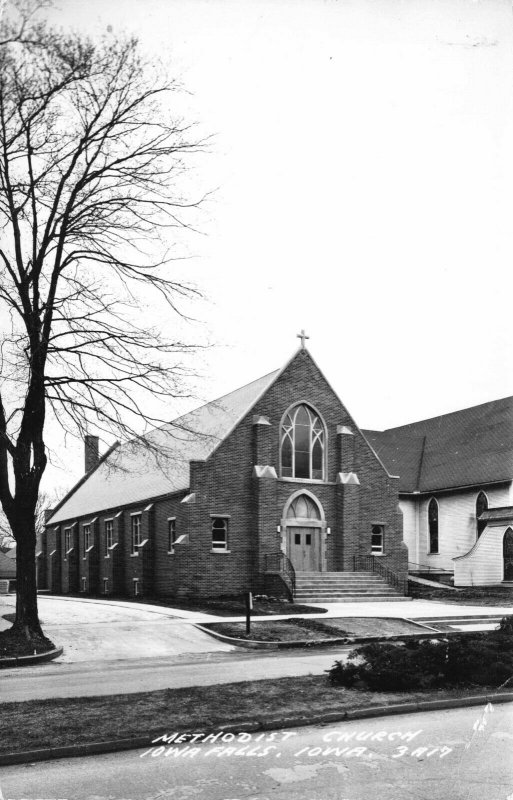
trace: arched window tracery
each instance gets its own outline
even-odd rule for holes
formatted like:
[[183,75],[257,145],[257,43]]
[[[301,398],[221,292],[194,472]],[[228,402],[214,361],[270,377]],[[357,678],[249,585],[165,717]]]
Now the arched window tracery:
[[281,428],[281,476],[294,478],[324,480],[325,446],[325,428],[320,416],[310,407],[305,404],[301,404],[292,408],[286,415]]
[[321,520],[321,514],[318,505],[307,494],[302,494],[294,498],[287,509],[286,518],[289,519],[308,519]]

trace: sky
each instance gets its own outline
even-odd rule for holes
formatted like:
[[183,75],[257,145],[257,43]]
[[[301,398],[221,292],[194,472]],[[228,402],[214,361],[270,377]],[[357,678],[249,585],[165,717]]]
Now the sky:
[[[145,51],[159,58],[187,89],[179,110],[198,125],[198,133],[211,136],[208,150],[195,164],[188,181],[200,193],[215,189],[200,214],[200,232],[187,240],[188,259],[176,269],[204,293],[191,311],[196,319],[186,331],[191,340],[210,344],[193,362],[197,376],[190,388],[198,399],[170,407],[170,418],[284,365],[300,344],[295,335],[305,328],[310,352],[360,427],[380,430],[513,394],[513,340],[510,317],[513,255],[513,12],[506,0],[98,0],[62,0],[52,13],[57,23],[91,35],[136,33]],[[55,454],[45,484],[67,486],[82,473],[82,446],[52,430],[49,439]]]

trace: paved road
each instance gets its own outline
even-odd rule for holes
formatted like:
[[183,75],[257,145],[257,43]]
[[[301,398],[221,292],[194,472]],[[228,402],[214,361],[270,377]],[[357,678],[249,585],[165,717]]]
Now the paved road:
[[327,650],[306,651],[254,652],[238,650],[233,653],[216,653],[190,654],[174,658],[152,658],[124,661],[96,661],[87,663],[42,665],[20,669],[2,670],[0,676],[0,702],[20,701],[45,698],[90,696],[138,692],[168,688],[172,688],[312,674],[321,674],[352,648],[340,647]]
[[[168,744],[163,751],[138,751],[4,768],[0,776],[0,792],[5,799],[64,798],[70,800],[233,800],[387,800],[513,800],[513,707],[507,704],[495,706],[492,714],[476,708],[398,716],[276,732],[273,739],[269,734],[252,734],[250,741],[220,741],[181,746],[181,750]],[[482,731],[473,731],[476,721],[481,722]]]

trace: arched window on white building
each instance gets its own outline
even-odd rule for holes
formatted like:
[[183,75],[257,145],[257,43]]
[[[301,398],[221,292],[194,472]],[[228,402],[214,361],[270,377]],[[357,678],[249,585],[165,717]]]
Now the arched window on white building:
[[428,507],[428,527],[429,539],[428,543],[429,547],[428,553],[435,554],[439,553],[439,508],[437,500],[435,498],[431,498]]
[[476,515],[477,537],[478,539],[480,537],[486,527],[487,523],[486,520],[480,520],[480,516],[486,511],[488,510],[488,499],[485,493],[482,490],[478,495],[476,501]]

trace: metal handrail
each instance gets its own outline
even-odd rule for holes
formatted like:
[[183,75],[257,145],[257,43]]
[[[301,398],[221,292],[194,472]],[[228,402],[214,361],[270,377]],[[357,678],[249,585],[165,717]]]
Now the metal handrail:
[[366,571],[371,571],[377,573],[387,581],[387,583],[406,595],[408,586],[406,579],[402,578],[383,564],[380,560],[371,555],[355,555],[353,558],[353,567],[355,571],[362,569]]
[[292,599],[294,598],[296,590],[296,579],[295,570],[289,558],[281,551],[265,554],[264,561],[264,571],[267,573],[278,573],[284,581],[290,593]]
[[408,570],[413,571],[432,572],[430,571],[439,572],[446,572],[452,575],[452,570],[447,569],[442,567],[437,567],[425,565],[413,562],[408,562]]

